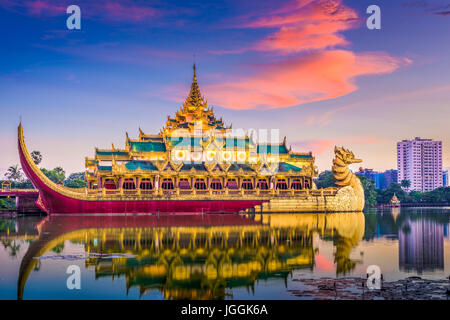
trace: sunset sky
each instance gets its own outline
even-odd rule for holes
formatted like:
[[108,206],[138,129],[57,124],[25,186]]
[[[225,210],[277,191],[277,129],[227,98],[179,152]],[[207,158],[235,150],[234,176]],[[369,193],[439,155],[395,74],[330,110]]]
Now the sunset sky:
[[[43,167],[63,166],[67,173],[84,170],[84,156],[93,156],[94,148],[124,147],[126,131],[132,138],[137,136],[139,126],[147,133],[158,133],[169,114],[173,115],[187,95],[192,77],[192,63],[196,62],[200,89],[217,115],[234,128],[280,129],[280,139],[287,135],[287,143],[296,151],[313,151],[320,171],[330,169],[334,145],[343,145],[364,160],[361,166],[378,170],[396,168],[396,142],[403,139],[430,138],[443,141],[443,165],[450,168],[450,2],[406,0],[390,1],[357,0],[331,1],[300,0],[276,1],[186,1],[166,2],[160,1],[0,0],[0,177],[9,166],[19,162],[16,143],[17,125],[21,116],[29,151],[38,150],[43,154]],[[81,30],[68,30],[66,9],[71,3],[81,7]],[[381,30],[368,30],[366,8],[374,3],[381,7]]]

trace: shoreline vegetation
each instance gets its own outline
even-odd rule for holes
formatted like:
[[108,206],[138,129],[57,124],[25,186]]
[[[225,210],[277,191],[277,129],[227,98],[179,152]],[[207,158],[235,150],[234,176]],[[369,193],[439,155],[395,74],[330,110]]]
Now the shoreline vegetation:
[[[405,191],[409,185],[409,181],[405,180],[401,184],[393,182],[385,190],[377,189],[373,181],[363,176],[357,175],[363,185],[365,196],[365,209],[369,208],[380,207],[388,205],[395,194],[401,203],[416,204],[420,205],[425,203],[430,204],[446,204],[450,203],[450,187],[441,187],[428,192],[411,191],[409,192]],[[325,171],[319,175],[315,182],[316,182],[317,188],[335,187],[334,182],[333,173],[330,171]]]
[[[62,184],[71,188],[82,188],[87,187],[87,184],[84,172],[79,172],[73,173],[66,177],[66,171],[61,167],[57,167],[51,170],[43,168],[41,170],[50,180],[58,184]],[[34,187],[26,177],[19,165],[10,166],[4,176],[7,180],[0,180],[0,186],[2,186],[3,182],[7,181],[11,183],[10,187],[17,189],[33,189]],[[0,210],[14,210],[15,206],[15,199],[10,198],[2,199],[0,197]],[[38,166],[42,161],[42,154],[38,151],[34,151],[30,154],[34,162]]]

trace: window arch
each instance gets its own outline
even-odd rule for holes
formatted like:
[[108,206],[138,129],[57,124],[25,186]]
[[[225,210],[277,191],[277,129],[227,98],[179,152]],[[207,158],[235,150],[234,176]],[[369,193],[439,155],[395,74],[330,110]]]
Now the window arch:
[[276,186],[276,188],[282,190],[286,190],[287,188],[287,184],[285,179],[278,179]]
[[248,190],[252,190],[253,188],[253,184],[252,179],[243,179],[242,186],[242,188]]
[[220,180],[221,179],[213,179],[211,183],[211,188],[214,190],[221,190],[222,188],[222,184]]
[[164,178],[161,185],[161,188],[165,190],[172,190],[174,189],[174,185],[172,179],[168,178]]
[[309,179],[306,179],[305,182],[305,186],[303,186],[307,189],[310,189],[311,188],[311,184]]
[[104,183],[104,188],[109,190],[112,189],[116,189],[116,185],[114,180],[112,179],[106,179]]
[[151,180],[152,179],[144,178],[143,178],[140,183],[140,189],[145,190],[149,190],[153,188],[153,186]]
[[234,178],[230,178],[232,179],[228,179],[227,184],[227,188],[230,189],[238,189],[237,180]]
[[195,189],[201,190],[205,190],[206,188],[206,184],[204,180],[205,179],[196,179],[194,187],[195,187]]
[[259,179],[257,185],[259,189],[264,190],[268,190],[269,188],[268,189],[268,184],[266,179]]
[[130,178],[128,178],[124,180],[123,185],[123,189],[128,190],[136,189],[136,188],[135,184],[134,179]]
[[189,180],[186,178],[180,178],[179,181],[179,188],[184,190],[192,188],[190,186]]
[[300,179],[293,179],[292,183],[291,184],[291,189],[298,190],[302,189],[302,183]]

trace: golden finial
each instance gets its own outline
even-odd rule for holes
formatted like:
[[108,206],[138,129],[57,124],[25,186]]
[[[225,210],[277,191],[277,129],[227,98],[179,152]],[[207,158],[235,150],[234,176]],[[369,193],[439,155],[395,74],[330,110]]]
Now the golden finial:
[[196,82],[197,81],[196,72],[196,65],[194,62],[193,67],[193,73],[194,71],[193,76],[193,81]]

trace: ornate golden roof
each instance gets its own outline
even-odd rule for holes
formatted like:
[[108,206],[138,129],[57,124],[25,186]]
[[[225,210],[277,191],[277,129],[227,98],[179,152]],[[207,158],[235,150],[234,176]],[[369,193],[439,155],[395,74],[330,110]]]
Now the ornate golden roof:
[[191,86],[190,92],[183,105],[182,111],[185,112],[192,113],[196,113],[200,111],[204,111],[204,110],[207,106],[207,104],[205,100],[201,94],[197,81],[196,71],[196,67],[194,63],[193,68],[194,71],[193,76],[193,80]]
[[394,194],[391,200],[389,201],[392,203],[400,203],[400,202],[395,193]]
[[195,63],[193,66],[193,78],[189,94],[182,106],[176,113],[174,118],[167,116],[166,125],[163,130],[166,134],[170,131],[180,128],[186,129],[192,132],[196,121],[200,121],[202,124],[202,130],[206,130],[213,129],[221,131],[226,131],[232,127],[226,128],[225,127],[222,119],[216,119],[213,109],[208,107],[206,99],[202,95],[197,81],[196,68]]

